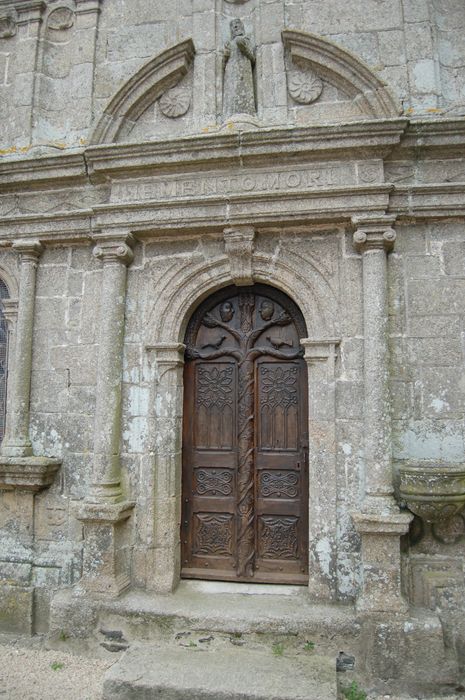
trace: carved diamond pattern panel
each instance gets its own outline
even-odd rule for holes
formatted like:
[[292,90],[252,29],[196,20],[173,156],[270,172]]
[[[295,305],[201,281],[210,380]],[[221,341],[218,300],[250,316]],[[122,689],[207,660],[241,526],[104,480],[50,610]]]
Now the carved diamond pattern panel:
[[193,551],[194,555],[228,556],[232,556],[233,538],[233,520],[231,514],[196,513],[194,517],[194,530]]
[[299,491],[299,476],[295,472],[281,471],[262,471],[260,477],[260,496],[264,498],[279,498],[283,497],[292,498],[297,498]]
[[268,559],[281,559],[294,560],[298,558],[298,534],[297,530],[298,518],[291,516],[284,517],[272,516],[261,516],[259,520],[260,536],[259,540],[260,546],[259,554],[261,558]]
[[204,468],[197,468],[194,473],[195,493],[202,496],[229,496],[232,494],[233,482],[233,475],[232,470]]

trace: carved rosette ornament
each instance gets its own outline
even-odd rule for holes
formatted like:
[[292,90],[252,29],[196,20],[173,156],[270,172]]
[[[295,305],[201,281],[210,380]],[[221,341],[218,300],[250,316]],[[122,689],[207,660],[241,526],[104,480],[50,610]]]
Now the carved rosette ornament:
[[52,10],[48,17],[47,22],[47,28],[58,31],[62,30],[66,30],[72,27],[74,23],[75,18],[75,14],[70,8],[63,6]]
[[8,38],[12,38],[16,34],[17,30],[16,22],[12,16],[8,15],[9,16],[0,17],[0,39]]
[[173,118],[177,118],[186,114],[189,109],[191,101],[190,90],[185,86],[176,86],[162,95],[159,102],[160,110],[166,117]]
[[316,101],[321,95],[323,88],[323,82],[313,71],[304,71],[292,70],[288,76],[288,91],[293,100],[299,104],[310,104]]

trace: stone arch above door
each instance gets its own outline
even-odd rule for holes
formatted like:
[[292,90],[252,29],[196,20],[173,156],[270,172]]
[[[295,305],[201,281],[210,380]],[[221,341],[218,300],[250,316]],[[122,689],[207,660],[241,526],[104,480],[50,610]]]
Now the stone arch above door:
[[165,93],[176,86],[188,72],[194,58],[195,52],[194,44],[190,38],[180,43],[167,49],[142,66],[117,92],[105,109],[96,127],[91,141],[94,144],[113,143],[127,140],[130,133],[137,121],[150,106]]
[[[182,269],[176,266],[166,272],[162,280],[158,281],[154,302],[148,310],[146,327],[148,333],[145,344],[149,346],[158,343],[182,343],[188,321],[197,305],[216,290],[229,285],[233,282],[229,258],[225,255],[216,259],[196,261],[190,258],[185,261]],[[301,258],[294,252],[283,248],[278,259],[258,249],[252,254],[252,270],[253,282],[272,285],[281,290],[291,298],[299,307],[307,325],[309,335],[313,337],[334,337],[338,336],[337,321],[337,294],[334,281],[322,262],[316,257],[303,268]]]
[[[342,120],[346,118],[390,118],[398,116],[401,111],[401,106],[391,93],[387,85],[371,68],[355,55],[335,43],[320,36],[302,31],[285,29],[282,33],[285,54],[289,107],[297,107],[304,111],[301,115],[302,122],[320,119],[326,122],[324,110],[318,108],[324,99],[325,91],[334,93],[326,100],[332,103],[329,121]],[[315,115],[312,120],[312,109]]]

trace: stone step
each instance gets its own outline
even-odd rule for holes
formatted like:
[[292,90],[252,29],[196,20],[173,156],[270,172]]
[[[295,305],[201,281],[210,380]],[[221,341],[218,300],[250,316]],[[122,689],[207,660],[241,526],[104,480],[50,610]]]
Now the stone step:
[[260,645],[262,641],[267,646],[285,636],[290,638],[289,643],[298,646],[307,640],[315,643],[320,651],[336,656],[339,650],[351,651],[359,635],[359,626],[355,620],[352,607],[316,605],[310,601],[305,589],[289,589],[287,594],[278,589],[271,595],[265,586],[263,594],[251,593],[237,593],[237,588],[222,590],[221,586],[198,586],[184,581],[173,596],[147,596],[136,593],[131,593],[111,603],[103,603],[99,609],[99,630],[122,630],[127,641],[169,642],[177,634],[186,631],[204,633],[240,634],[245,637],[252,637],[255,644]]
[[337,688],[335,659],[307,651],[288,654],[279,647],[265,651],[233,646],[208,648],[186,646],[133,645],[107,673],[104,684],[104,700],[206,700],[337,700]]

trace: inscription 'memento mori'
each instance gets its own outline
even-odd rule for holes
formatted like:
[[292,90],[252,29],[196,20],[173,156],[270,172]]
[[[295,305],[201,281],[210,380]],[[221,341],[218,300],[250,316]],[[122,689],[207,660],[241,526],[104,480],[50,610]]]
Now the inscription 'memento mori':
[[272,193],[277,192],[302,191],[332,187],[343,184],[353,184],[356,176],[351,164],[333,164],[290,170],[279,170],[271,172],[257,172],[221,174],[207,173],[193,177],[178,176],[127,181],[120,181],[113,184],[111,198],[112,202],[159,200],[168,200],[190,198]]

